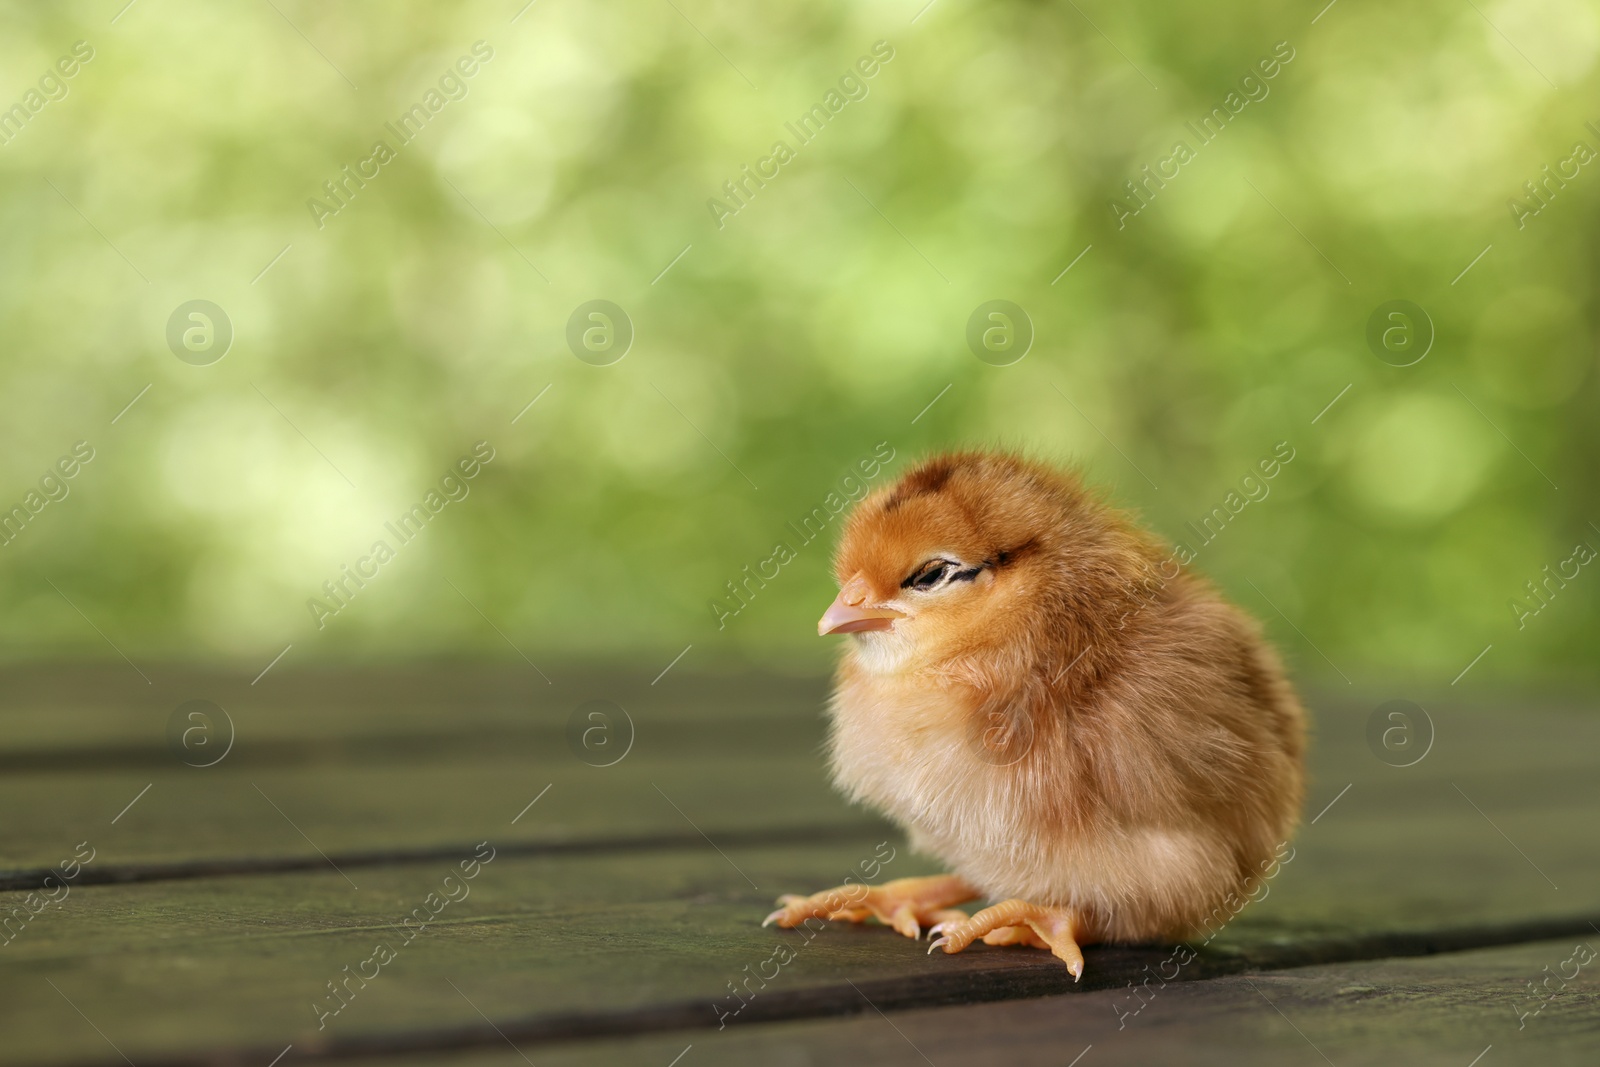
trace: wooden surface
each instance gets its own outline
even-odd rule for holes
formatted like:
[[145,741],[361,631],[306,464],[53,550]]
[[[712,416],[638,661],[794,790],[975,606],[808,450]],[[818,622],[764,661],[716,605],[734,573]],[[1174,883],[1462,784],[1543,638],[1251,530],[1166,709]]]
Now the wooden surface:
[[[977,1005],[914,1009],[880,1015],[869,1006],[848,1018],[731,1028],[719,1034],[683,1033],[528,1051],[539,1067],[582,1067],[621,1063],[665,1065],[692,1044],[680,1064],[803,1067],[856,1064],[956,1067],[991,1064],[1021,1067],[1200,1065],[1231,1067],[1238,1064],[1449,1067],[1595,1063],[1600,1046],[1595,985],[1578,983],[1524,1023],[1515,1013],[1527,980],[1571,957],[1574,941],[1562,940],[1420,958],[1382,959],[1355,965],[1317,966],[1175,984],[1157,993],[1141,1013],[1120,1026],[1132,997],[1112,990]],[[419,1067],[470,1062],[488,1067],[521,1067],[524,1061],[503,1044],[492,1056],[427,1057],[416,1061]]]
[[[410,668],[248,678],[155,671],[151,687],[114,669],[32,670],[0,679],[0,904],[15,909],[81,841],[95,849],[64,900],[35,913],[0,949],[0,1063],[268,1063],[337,1058],[476,1063],[735,1063],[1071,1063],[1149,1063],[1455,1063],[1498,1063],[1595,1061],[1594,962],[1519,1031],[1516,1006],[1583,941],[1600,948],[1599,709],[1570,698],[1425,701],[1437,733],[1427,757],[1411,768],[1388,767],[1366,745],[1367,715],[1392,693],[1316,697],[1312,787],[1294,857],[1269,888],[1133,1017],[1129,983],[1167,965],[1168,947],[1090,948],[1081,985],[1044,952],[980,947],[946,958],[879,927],[832,926],[813,939],[757,925],[779,892],[821,889],[894,849],[880,879],[935,871],[889,828],[832,795],[820,755],[822,680],[626,676],[603,670],[546,683],[531,671]],[[213,768],[184,766],[165,739],[171,709],[195,697],[219,702],[235,721],[235,747]],[[596,697],[616,701],[634,720],[634,746],[614,767],[587,766],[568,744],[572,709]],[[409,941],[398,923],[440,890],[485,841],[495,857]],[[371,960],[379,943],[394,954],[333,1016],[327,983]],[[728,990],[783,946],[795,955],[742,1010]]]

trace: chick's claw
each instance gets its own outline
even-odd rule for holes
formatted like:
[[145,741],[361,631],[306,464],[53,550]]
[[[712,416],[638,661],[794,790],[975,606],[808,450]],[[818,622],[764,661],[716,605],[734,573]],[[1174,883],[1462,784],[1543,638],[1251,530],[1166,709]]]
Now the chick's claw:
[[942,935],[930,945],[929,952],[942,947],[946,953],[960,952],[980,937],[986,944],[1001,945],[1018,944],[1047,949],[1064,962],[1076,980],[1081,978],[1085,961],[1076,939],[1079,933],[1076,916],[1071,909],[1035,905],[1019,899],[1011,899],[982,910],[965,921],[940,923],[937,932]]
[[967,913],[958,909],[951,908],[938,911],[931,917],[934,923],[926,932],[928,937],[933,937],[948,925],[966,921],[969,917]]
[[878,886],[848,885],[806,896],[787,894],[778,898],[779,908],[766,917],[763,926],[776,922],[779,927],[792,928],[812,918],[860,922],[873,917],[910,939],[920,938],[923,924],[966,918],[962,912],[952,910],[951,905],[975,898],[979,894],[954,875],[899,879]]

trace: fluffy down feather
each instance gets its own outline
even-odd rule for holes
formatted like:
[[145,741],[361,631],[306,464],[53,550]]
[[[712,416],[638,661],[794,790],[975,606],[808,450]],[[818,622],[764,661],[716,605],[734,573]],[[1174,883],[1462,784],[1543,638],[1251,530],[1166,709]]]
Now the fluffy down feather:
[[1069,910],[1077,942],[1183,938],[1265,866],[1296,824],[1303,791],[1304,714],[1258,626],[1202,579],[1180,568],[1158,542],[1091,495],[1075,476],[1014,455],[970,452],[934,457],[862,501],[851,514],[836,554],[836,578],[886,617],[847,637],[830,708],[830,759],[835,782],[854,799],[878,809],[907,829],[913,847],[939,858],[977,895]]

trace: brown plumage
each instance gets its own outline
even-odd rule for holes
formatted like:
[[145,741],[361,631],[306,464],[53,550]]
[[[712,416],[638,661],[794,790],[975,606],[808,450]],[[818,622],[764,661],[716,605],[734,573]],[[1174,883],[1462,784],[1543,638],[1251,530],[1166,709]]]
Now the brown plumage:
[[[1304,713],[1256,625],[1152,538],[1090,494],[1075,476],[1013,455],[972,452],[934,457],[862,501],[850,516],[835,559],[841,591],[818,631],[849,633],[831,705],[831,761],[835,782],[854,799],[879,809],[906,829],[913,847],[946,863],[952,874],[784,898],[769,920],[791,927],[812,916],[861,920],[872,915],[914,938],[931,921],[947,953],[976,940],[1050,948],[1081,975],[1080,943],[1185,938],[1263,873],[1297,821],[1303,793]],[[977,898],[1003,902],[969,918],[953,906]]]

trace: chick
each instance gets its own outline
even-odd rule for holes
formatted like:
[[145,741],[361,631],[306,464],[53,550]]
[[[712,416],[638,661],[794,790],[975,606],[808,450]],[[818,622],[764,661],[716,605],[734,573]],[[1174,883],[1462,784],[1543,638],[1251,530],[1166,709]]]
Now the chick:
[[[1080,979],[1083,944],[1184,939],[1263,873],[1296,824],[1303,794],[1304,712],[1258,627],[1148,535],[1091,495],[1075,476],[1014,455],[969,452],[935,457],[861,501],[848,520],[834,565],[841,592],[819,622],[820,634],[849,634],[829,708],[831,769],[836,784],[854,800],[875,807],[905,828],[913,849],[938,858],[951,874],[781,897],[768,921],[790,928],[810,918],[877,919],[915,939],[930,922],[946,954],[977,941],[1049,948]],[[1000,902],[969,916],[954,906],[978,899]]]

